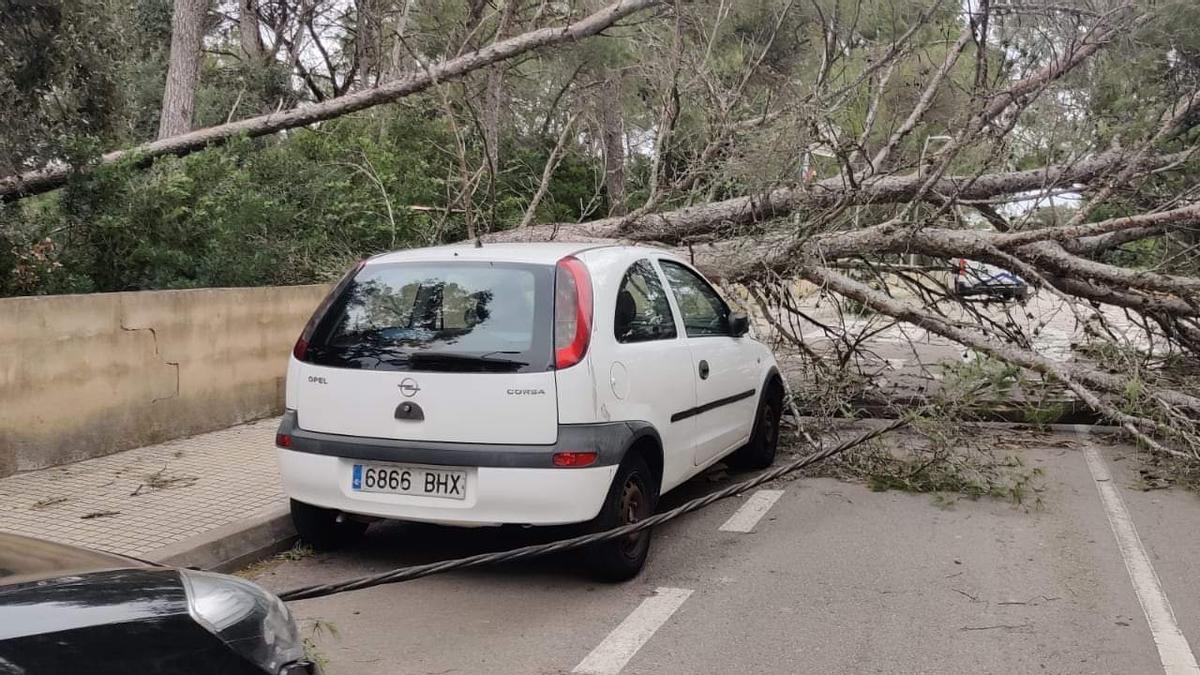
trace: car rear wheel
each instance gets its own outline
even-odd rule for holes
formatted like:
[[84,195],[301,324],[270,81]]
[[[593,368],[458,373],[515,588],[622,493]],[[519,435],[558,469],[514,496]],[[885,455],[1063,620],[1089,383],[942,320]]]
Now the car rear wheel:
[[[654,514],[658,498],[658,486],[646,462],[639,455],[630,455],[622,462],[613,481],[599,516],[592,522],[591,529],[598,532],[640,521]],[[641,571],[648,556],[652,530],[645,530],[629,536],[594,544],[582,551],[593,577],[603,581],[618,582],[632,579]]]
[[770,385],[760,401],[750,441],[731,455],[727,462],[733,468],[751,470],[761,469],[771,466],[775,460],[779,438],[783,401],[783,392],[779,385]]
[[294,525],[301,540],[318,550],[335,550],[352,544],[361,538],[369,523],[344,517],[339,521],[340,512],[296,501],[291,499],[291,514]]

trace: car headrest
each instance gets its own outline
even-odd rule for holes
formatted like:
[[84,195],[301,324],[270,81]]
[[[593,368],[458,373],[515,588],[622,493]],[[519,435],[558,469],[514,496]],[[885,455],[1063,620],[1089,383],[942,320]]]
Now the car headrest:
[[636,303],[631,293],[627,290],[623,290],[618,293],[616,301],[615,321],[618,326],[626,326],[632,322],[636,315]]

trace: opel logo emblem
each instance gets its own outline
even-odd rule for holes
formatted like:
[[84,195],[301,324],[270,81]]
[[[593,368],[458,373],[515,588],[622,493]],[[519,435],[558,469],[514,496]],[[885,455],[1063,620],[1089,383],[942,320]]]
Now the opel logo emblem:
[[405,378],[398,386],[402,395],[407,398],[411,398],[421,390],[417,382],[412,378]]

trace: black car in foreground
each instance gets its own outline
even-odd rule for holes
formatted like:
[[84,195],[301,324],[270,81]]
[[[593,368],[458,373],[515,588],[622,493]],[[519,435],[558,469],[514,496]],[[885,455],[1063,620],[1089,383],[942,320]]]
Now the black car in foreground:
[[290,612],[278,598],[249,581],[227,575],[158,566],[124,557],[0,532],[0,675],[35,675],[65,673],[198,674],[313,675],[317,669],[303,658],[303,646]]

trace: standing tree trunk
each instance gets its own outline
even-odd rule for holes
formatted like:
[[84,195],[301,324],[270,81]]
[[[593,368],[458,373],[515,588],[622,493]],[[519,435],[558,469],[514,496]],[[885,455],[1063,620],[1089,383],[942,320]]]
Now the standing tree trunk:
[[608,75],[600,88],[599,106],[601,130],[601,138],[604,153],[605,185],[609,208],[608,216],[624,216],[627,212],[625,181],[625,143],[621,105],[621,88],[619,76]]
[[490,175],[495,177],[498,171],[499,157],[499,132],[500,110],[503,104],[503,65],[493,66],[487,75],[484,106],[481,123]]
[[162,139],[187,133],[191,128],[194,109],[194,102],[200,66],[204,16],[207,10],[207,0],[175,0],[172,21],[172,34],[169,64],[162,105],[158,138]]
[[414,0],[402,0],[401,8],[399,13],[392,12],[386,24],[386,30],[387,34],[385,43],[390,44],[390,53],[387,65],[382,77],[386,81],[398,79],[405,72],[408,56],[403,40],[407,33],[410,10]]
[[262,60],[263,50],[260,33],[260,26],[258,16],[258,0],[239,0],[239,40],[242,59],[247,64],[257,64]]
[[378,0],[355,0],[356,20],[355,56],[359,81],[366,87],[374,86],[379,80],[382,70],[382,33],[381,26],[382,2]]
[[[494,179],[498,172],[499,148],[499,131],[500,115],[504,102],[504,93],[503,86],[505,70],[505,64],[499,64],[490,68],[487,74],[482,126],[490,174]],[[505,39],[508,35],[517,0],[508,0],[505,4],[499,22],[495,38],[496,42]]]

